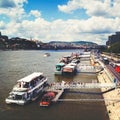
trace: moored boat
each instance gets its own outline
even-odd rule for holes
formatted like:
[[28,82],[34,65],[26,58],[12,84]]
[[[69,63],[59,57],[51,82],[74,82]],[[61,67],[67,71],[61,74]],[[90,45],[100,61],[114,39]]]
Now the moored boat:
[[70,63],[72,59],[71,56],[66,56],[62,57],[63,58],[59,61],[66,64]]
[[62,70],[65,65],[65,63],[60,63],[56,64],[55,76],[56,75],[61,75],[62,74]]
[[[61,83],[52,84],[50,88],[44,93],[46,94],[43,94],[43,96],[39,104],[41,106],[45,106],[45,107],[49,106],[52,102],[57,102],[58,100],[64,92],[64,87],[66,83],[67,82],[62,81]],[[63,88],[58,88],[61,87]]]
[[44,57],[46,57],[50,56],[50,53],[46,53],[45,52]]
[[67,65],[63,67],[62,72],[63,75],[68,75],[66,74],[71,75],[72,75],[76,74],[77,70],[77,64],[73,63],[71,63],[67,64]]
[[44,75],[43,77],[43,73],[37,72],[35,72],[17,81],[17,83],[13,88],[11,92],[9,94],[8,98],[5,99],[5,102],[8,104],[13,104],[11,103],[15,104],[14,103],[19,105],[23,105],[30,101],[33,101],[37,99],[42,92],[43,94],[44,89],[45,90],[47,83],[47,79]]
[[57,93],[53,91],[47,91],[46,94],[44,94],[40,102],[40,106],[49,106],[50,105],[52,101],[55,97]]

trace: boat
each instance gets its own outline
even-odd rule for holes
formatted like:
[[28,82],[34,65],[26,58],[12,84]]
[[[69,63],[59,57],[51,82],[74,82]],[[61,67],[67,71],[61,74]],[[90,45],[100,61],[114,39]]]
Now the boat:
[[80,63],[80,60],[78,59],[74,59],[70,62],[72,63],[76,63],[76,64]]
[[77,64],[75,63],[70,63],[66,65],[65,65],[62,70],[62,74],[64,75],[68,75],[66,74],[71,75],[72,75],[76,74],[77,70]]
[[56,66],[55,75],[61,75],[62,74],[62,70],[65,65],[65,63],[61,62],[62,63],[57,63]]
[[39,72],[35,72],[17,81],[17,83],[13,88],[11,92],[10,92],[8,97],[5,100],[6,103],[9,104],[14,104],[23,105],[29,102],[29,101],[33,101],[37,99],[40,95],[41,94],[43,93],[47,85],[47,78],[42,74],[44,73]]
[[[43,96],[39,104],[41,106],[46,107],[50,106],[52,102],[57,102],[58,100],[64,92],[64,87],[66,83],[67,82],[62,81],[61,83],[52,84],[52,85],[45,93],[44,95],[43,93]],[[62,87],[63,88],[58,88],[58,86]]]
[[59,61],[66,64],[70,63],[72,59],[71,56],[66,56],[62,57],[63,58]]
[[48,92],[44,94],[40,102],[40,106],[49,106],[52,102],[52,101],[55,97],[57,93],[53,91],[46,91]]
[[44,57],[46,57],[50,56],[50,53],[46,53],[45,52]]

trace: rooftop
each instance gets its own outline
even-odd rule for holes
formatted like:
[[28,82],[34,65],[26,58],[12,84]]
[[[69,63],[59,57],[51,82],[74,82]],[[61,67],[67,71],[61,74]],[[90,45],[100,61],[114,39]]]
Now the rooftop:
[[35,72],[17,81],[20,82],[30,82],[31,81],[37,77],[38,77],[44,73],[39,72]]

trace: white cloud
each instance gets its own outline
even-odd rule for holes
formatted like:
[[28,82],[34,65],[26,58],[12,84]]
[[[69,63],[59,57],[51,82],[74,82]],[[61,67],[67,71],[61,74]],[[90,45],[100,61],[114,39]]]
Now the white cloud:
[[17,6],[21,6],[21,7],[25,4],[23,3],[28,3],[28,0],[11,0],[14,1]]
[[8,7],[0,7],[0,15],[4,14],[4,15],[8,16],[11,20],[12,21],[20,22],[26,15],[25,10],[23,8],[24,3],[27,3],[27,0],[5,0],[7,1],[4,0],[1,0],[2,4],[3,2],[4,1],[4,5],[5,4],[9,6],[12,5],[10,3],[14,4],[14,6]]
[[66,41],[83,40],[92,41],[101,44],[105,44],[105,42],[108,38],[108,36],[110,33],[114,33],[116,30],[120,30],[120,26],[119,28],[120,22],[120,18],[112,19],[108,19],[101,17],[91,17],[90,19],[86,20],[66,20],[68,21],[61,20],[57,20],[50,22],[43,20],[45,19],[39,18],[35,19],[34,21],[24,20],[20,23],[10,22],[12,23],[7,24],[6,34],[9,35],[15,36],[28,38],[32,37],[33,39],[37,39],[43,41],[43,42],[47,42],[51,40],[59,40]]
[[41,13],[37,10],[31,10],[30,13],[30,15],[32,15],[36,17],[37,18],[41,16]]
[[0,29],[5,29],[5,23],[2,21],[0,21]]
[[66,13],[71,13],[72,11],[80,8],[79,2],[81,1],[79,0],[70,0],[72,1],[68,1],[67,5],[58,5],[58,9],[61,11],[62,11]]
[[111,18],[107,19],[103,17],[92,17],[87,20],[66,20],[68,21],[61,20],[61,19],[50,22],[47,21],[42,18],[37,18],[33,21],[25,20],[24,19],[21,23],[11,22],[6,25],[6,30],[3,30],[3,32],[10,36],[15,36],[27,38],[29,39],[31,37],[34,39],[36,39],[46,42],[53,40],[71,41],[78,40],[85,40],[95,42],[101,44],[105,44],[105,42],[108,38],[108,35],[115,32],[115,31],[120,30],[120,24],[119,26],[120,20],[120,18],[113,19]]
[[111,0],[69,0],[67,4],[65,5],[58,5],[58,9],[63,12],[68,13],[70,13],[78,9],[82,9],[86,10],[86,14],[88,14],[90,16],[100,16],[109,17],[107,16],[112,17],[120,17],[120,0],[115,0],[114,2]]

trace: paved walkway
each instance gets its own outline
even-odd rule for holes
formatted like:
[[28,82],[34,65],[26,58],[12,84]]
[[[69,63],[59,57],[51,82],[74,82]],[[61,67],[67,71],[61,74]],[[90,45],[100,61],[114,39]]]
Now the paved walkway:
[[[105,101],[106,109],[107,109],[107,113],[109,116],[110,120],[120,120],[120,101]],[[118,88],[114,90],[106,93],[104,94],[103,95],[104,99],[108,98],[112,98],[116,99],[114,98],[120,99],[120,88]],[[107,77],[106,71],[104,71],[98,74],[98,81],[101,83],[111,83],[111,81],[108,76]],[[101,88],[101,91],[103,91],[107,88]]]

